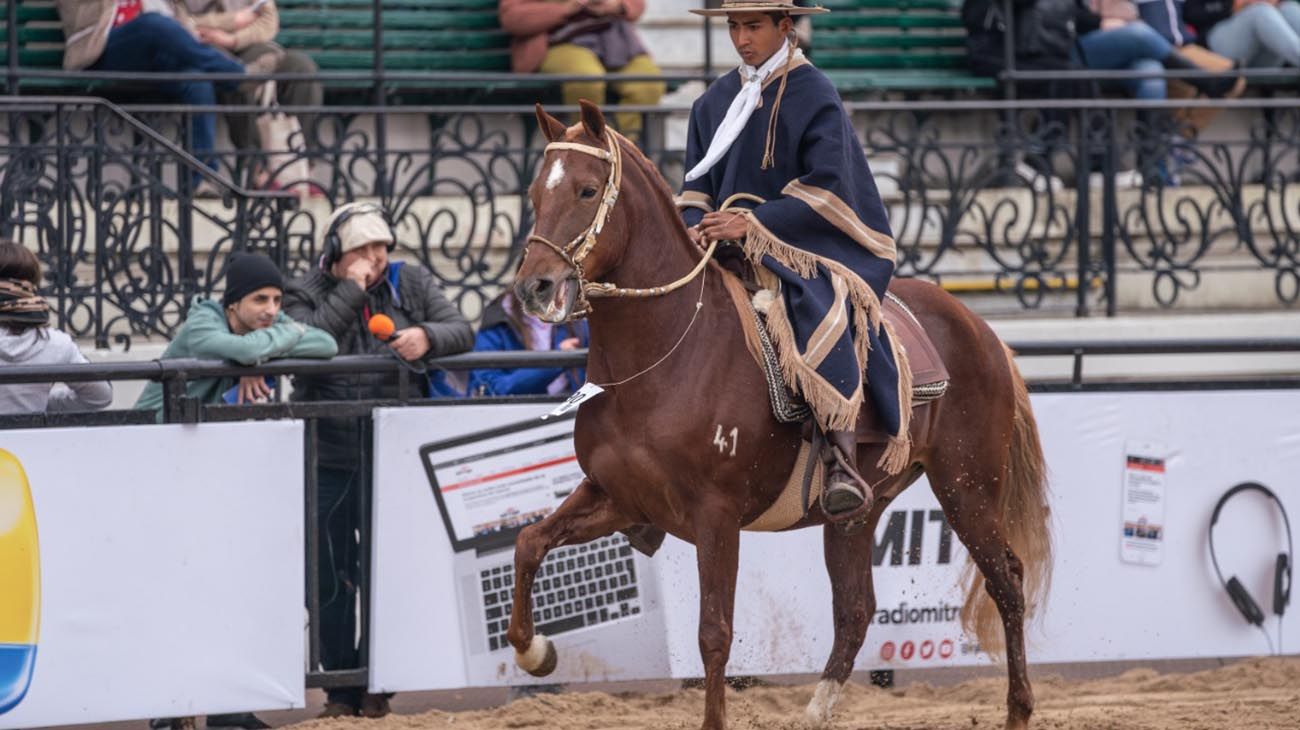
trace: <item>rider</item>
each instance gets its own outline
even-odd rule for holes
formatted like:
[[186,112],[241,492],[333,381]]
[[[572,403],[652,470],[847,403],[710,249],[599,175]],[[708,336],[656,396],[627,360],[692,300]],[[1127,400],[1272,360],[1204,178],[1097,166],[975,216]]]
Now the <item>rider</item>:
[[[881,303],[895,266],[895,245],[877,189],[849,117],[831,81],[797,49],[792,16],[827,12],[819,7],[796,7],[793,2],[726,0],[719,9],[691,9],[692,14],[727,16],[728,29],[743,65],[715,81],[692,107],[686,161],[688,172],[678,204],[694,241],[740,241],[765,290],[754,302],[764,314],[786,381],[799,389],[832,447],[824,453],[828,463],[823,506],[831,520],[858,518],[870,505],[873,495],[857,469],[855,427],[864,397],[864,376],[879,421],[892,436],[877,466],[890,475],[900,472],[909,458],[910,391],[905,356],[883,329]],[[762,200],[751,208],[715,209],[740,192]]]

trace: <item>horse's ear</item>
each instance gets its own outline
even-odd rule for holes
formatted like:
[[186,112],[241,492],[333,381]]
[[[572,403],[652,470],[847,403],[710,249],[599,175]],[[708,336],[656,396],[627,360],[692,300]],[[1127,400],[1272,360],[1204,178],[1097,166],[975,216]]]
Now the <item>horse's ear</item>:
[[580,99],[579,103],[581,108],[581,121],[588,133],[597,139],[604,140],[606,124],[603,114],[597,105],[585,99]]
[[546,112],[541,104],[537,103],[535,106],[535,111],[540,130],[549,143],[562,139],[566,128],[564,124],[557,119]]

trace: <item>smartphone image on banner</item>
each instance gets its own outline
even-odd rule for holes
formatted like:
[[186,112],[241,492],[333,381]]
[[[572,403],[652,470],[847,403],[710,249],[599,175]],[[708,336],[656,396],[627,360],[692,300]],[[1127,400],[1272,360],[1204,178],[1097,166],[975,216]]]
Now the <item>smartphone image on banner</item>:
[[1152,441],[1129,441],[1125,444],[1122,483],[1122,518],[1120,556],[1123,562],[1141,565],[1158,565],[1162,563],[1165,543],[1166,460],[1167,450],[1164,444]]

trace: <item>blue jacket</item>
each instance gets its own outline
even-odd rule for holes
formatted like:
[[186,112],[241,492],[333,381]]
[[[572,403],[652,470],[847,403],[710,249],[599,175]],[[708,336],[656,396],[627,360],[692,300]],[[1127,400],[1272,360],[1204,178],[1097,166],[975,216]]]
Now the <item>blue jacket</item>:
[[[585,380],[585,368],[518,368],[514,369],[482,369],[471,371],[468,386],[468,395],[502,396],[507,395],[546,395],[549,384],[561,375],[565,376],[567,384],[566,390],[570,392],[581,386]],[[525,351],[523,340],[508,320],[503,317],[492,317],[490,309],[485,315],[484,326],[477,334],[474,351]],[[558,350],[560,342],[577,335],[583,348],[589,344],[589,332],[585,320],[572,324],[555,326],[552,330],[551,349]]]

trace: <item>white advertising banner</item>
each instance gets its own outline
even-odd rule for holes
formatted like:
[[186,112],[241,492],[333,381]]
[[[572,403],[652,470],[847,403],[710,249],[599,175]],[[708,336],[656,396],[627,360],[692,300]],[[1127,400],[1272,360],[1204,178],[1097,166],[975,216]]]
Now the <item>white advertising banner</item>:
[[[1211,568],[1207,537],[1209,518],[1223,492],[1243,481],[1268,485],[1288,507],[1300,500],[1300,391],[1079,394],[1045,394],[1032,397],[1051,477],[1055,569],[1045,612],[1028,627],[1030,661],[1059,662],[1237,656],[1296,651],[1297,643],[1279,646],[1282,636],[1300,636],[1300,608],[1292,607],[1281,620],[1272,613],[1275,565],[1288,544],[1282,522],[1270,499],[1245,491],[1225,505],[1214,535],[1225,580],[1235,574],[1265,612],[1264,632],[1241,617]],[[537,442],[532,428],[509,427],[545,413],[548,406],[457,406],[377,411],[372,612],[371,689],[393,691],[534,682],[514,669],[510,651],[465,628],[467,624],[493,623],[497,614],[475,602],[499,592],[490,579],[484,586],[458,579],[455,563],[467,554],[456,549],[436,493],[457,481],[437,478],[424,454],[436,454],[444,464],[465,456],[453,449],[495,453],[507,443]],[[872,556],[878,607],[856,667],[864,669],[969,665],[989,662],[959,630],[960,578],[967,552],[949,528],[924,478],[896,499],[879,523]],[[820,672],[833,640],[830,587],[823,565],[821,529],[776,534],[747,533],[742,537],[734,636],[729,673],[760,674]],[[646,676],[691,677],[702,674],[697,637],[698,583],[693,547],[670,538],[653,560],[636,559],[642,612],[618,618],[637,643],[608,647],[587,627],[556,637],[561,663],[551,681],[631,679]],[[504,426],[502,433],[484,440],[471,434]]]
[[0,431],[0,676],[0,728],[19,728],[304,706],[303,428],[299,421]]

